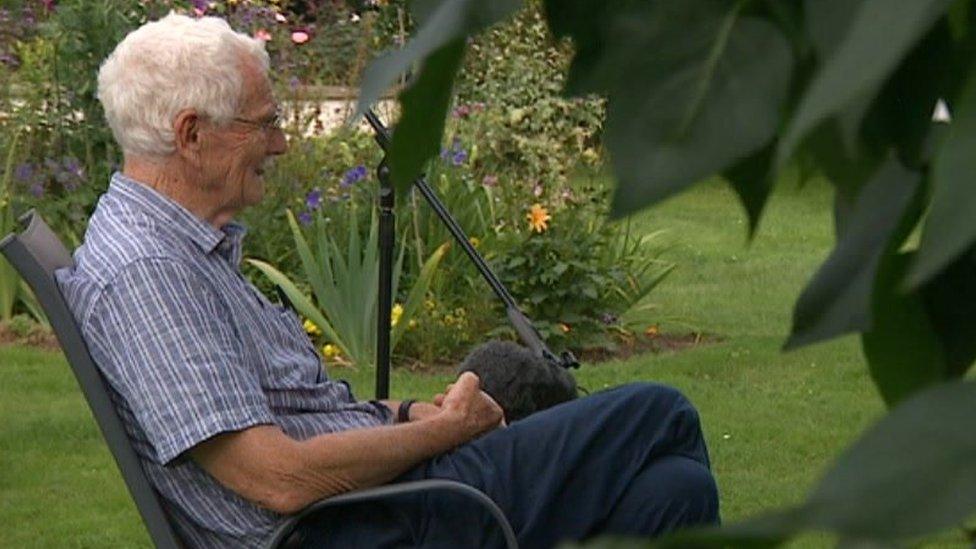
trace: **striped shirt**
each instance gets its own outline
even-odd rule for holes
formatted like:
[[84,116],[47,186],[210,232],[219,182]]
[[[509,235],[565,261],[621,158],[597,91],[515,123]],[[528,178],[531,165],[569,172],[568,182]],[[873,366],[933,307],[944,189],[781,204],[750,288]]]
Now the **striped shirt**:
[[217,434],[273,423],[299,441],[323,433],[391,423],[390,411],[381,405],[355,401],[346,383],[329,379],[297,316],[290,309],[268,301],[239,271],[244,228],[232,222],[217,230],[175,202],[148,187],[116,173],[91,218],[83,245],[74,253],[75,268],[57,271],[57,279],[87,342],[92,355],[110,387],[114,402],[145,469],[187,545],[206,547],[258,547],[284,517],[249,502],[223,486],[188,457],[187,450]]

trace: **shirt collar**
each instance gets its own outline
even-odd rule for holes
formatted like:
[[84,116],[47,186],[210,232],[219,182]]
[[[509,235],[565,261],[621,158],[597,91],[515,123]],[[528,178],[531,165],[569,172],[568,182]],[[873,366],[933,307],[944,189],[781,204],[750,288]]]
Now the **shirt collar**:
[[236,265],[240,262],[242,254],[242,241],[247,229],[236,222],[229,222],[218,230],[193,214],[183,206],[148,186],[124,175],[120,171],[113,174],[108,193],[123,199],[136,206],[155,219],[162,222],[161,226],[170,229],[193,242],[206,254],[216,252]]

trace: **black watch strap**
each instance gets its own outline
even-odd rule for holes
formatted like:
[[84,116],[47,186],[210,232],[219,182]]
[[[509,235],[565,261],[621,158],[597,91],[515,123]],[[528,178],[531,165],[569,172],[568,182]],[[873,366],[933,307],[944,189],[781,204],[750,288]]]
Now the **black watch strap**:
[[404,423],[409,422],[409,412],[411,407],[416,401],[413,399],[409,399],[401,402],[398,409],[397,418],[397,423]]

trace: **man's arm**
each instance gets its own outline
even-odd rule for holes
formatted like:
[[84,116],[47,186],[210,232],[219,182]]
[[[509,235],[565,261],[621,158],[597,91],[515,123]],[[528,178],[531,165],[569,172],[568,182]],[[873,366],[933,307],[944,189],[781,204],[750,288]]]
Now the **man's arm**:
[[450,450],[497,426],[503,417],[500,407],[480,390],[478,377],[469,372],[462,375],[446,395],[438,412],[428,418],[408,423],[324,434],[304,441],[293,440],[276,426],[265,425],[219,435],[196,446],[190,452],[193,459],[222,484],[250,501],[279,513],[291,514],[318,500],[351,490],[379,485],[393,479],[420,462]]

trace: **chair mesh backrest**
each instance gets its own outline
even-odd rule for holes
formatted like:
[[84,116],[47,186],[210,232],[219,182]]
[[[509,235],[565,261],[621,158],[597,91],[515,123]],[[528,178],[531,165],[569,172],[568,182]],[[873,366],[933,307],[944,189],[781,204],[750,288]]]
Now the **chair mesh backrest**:
[[37,213],[32,210],[19,219],[24,231],[6,236],[0,243],[0,251],[31,287],[49,320],[103,435],[106,440],[153,541],[157,548],[177,548],[181,546],[155,491],[150,484],[114,407],[106,385],[93,361],[76,323],[54,279],[54,270],[74,264],[69,252]]

